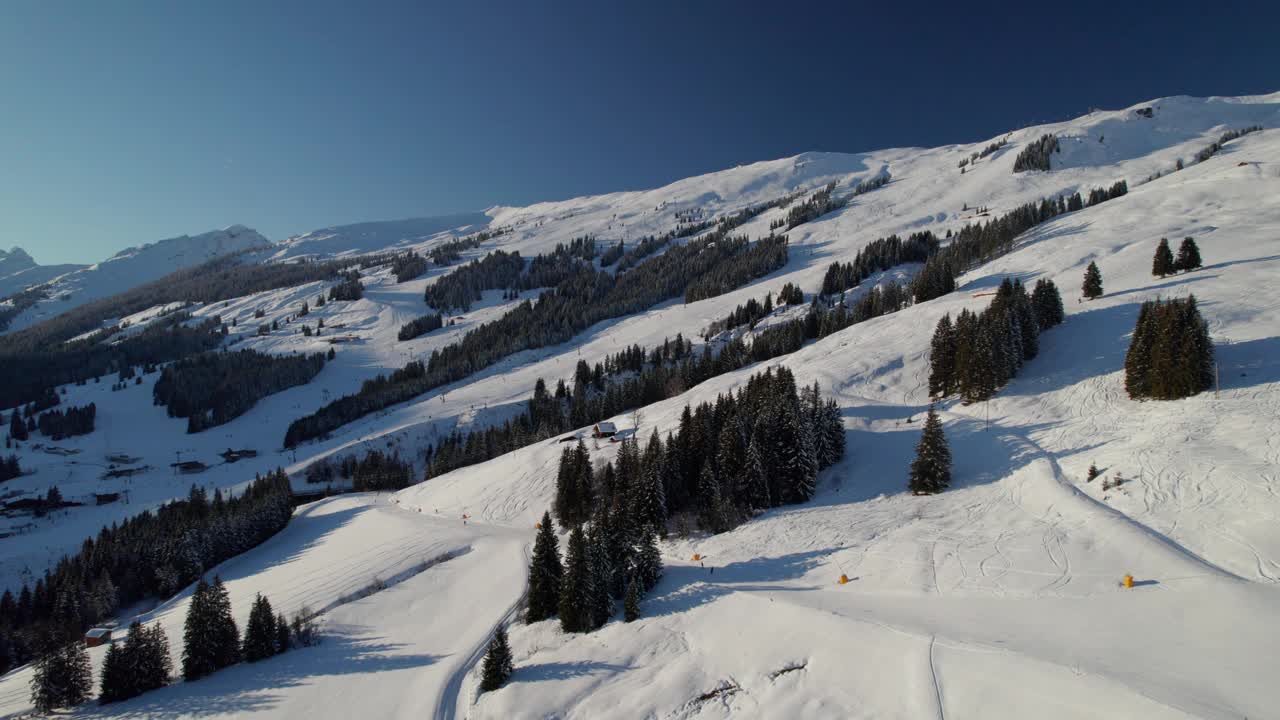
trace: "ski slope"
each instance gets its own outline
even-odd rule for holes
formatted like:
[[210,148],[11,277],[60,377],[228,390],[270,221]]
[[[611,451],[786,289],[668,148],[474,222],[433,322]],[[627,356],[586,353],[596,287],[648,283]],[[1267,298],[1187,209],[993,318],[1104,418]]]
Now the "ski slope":
[[[959,278],[957,292],[846,329],[773,361],[836,399],[846,419],[847,457],[825,473],[811,503],[772,510],[722,536],[670,537],[662,546],[668,571],[632,625],[617,620],[589,635],[565,636],[553,621],[510,629],[517,670],[508,686],[480,697],[476,660],[489,631],[519,604],[534,524],[550,504],[561,445],[547,441],[386,496],[343,496],[303,507],[283,534],[220,568],[242,623],[258,590],[283,610],[325,607],[380,577],[402,582],[324,613],[325,643],[155,692],[108,710],[126,717],[552,717],[1253,718],[1274,716],[1279,697],[1269,671],[1280,636],[1280,288],[1280,94],[1249,98],[1170,98],[1009,134],[1009,145],[959,173],[956,162],[987,144],[848,155],[814,154],[744,166],[650,190],[489,211],[492,225],[513,228],[468,256],[501,247],[530,255],[589,232],[602,245],[672,228],[676,212],[700,206],[717,215],[834,180],[844,187],[887,170],[891,183],[791,232],[790,261],[781,271],[725,295],[687,305],[677,301],[594,326],[564,345],[517,354],[460,382],[346,426],[289,454],[277,447],[289,421],[370,378],[444,345],[510,306],[495,291],[452,326],[407,343],[394,341],[400,324],[426,311],[421,290],[448,268],[400,285],[383,270],[370,272],[364,300],[311,310],[354,338],[311,384],[266,398],[245,416],[196,436],[150,404],[150,381],[113,394],[104,384],[68,389],[68,403],[98,402],[100,431],[59,444],[82,452],[69,458],[22,450],[37,473],[4,486],[38,492],[55,479],[68,497],[109,486],[87,460],[114,451],[144,456],[157,470],[131,480],[131,504],[71,509],[0,543],[0,576],[8,583],[38,571],[102,524],[184,493],[193,479],[208,487],[233,487],[277,464],[297,473],[317,456],[389,445],[409,457],[456,427],[484,426],[520,412],[537,379],[569,379],[579,358],[593,363],[629,344],[653,345],[680,332],[689,338],[736,306],[792,282],[813,294],[827,267],[890,232],[958,229],[986,205],[994,216],[1027,201],[1129,180],[1129,195],[1054,219],[1023,235],[1014,251]],[[936,497],[910,497],[904,481],[926,408],[929,337],[942,314],[982,309],[1002,278],[1053,279],[1063,293],[1068,319],[1041,336],[1040,355],[987,404],[939,404],[955,461],[953,489]],[[1123,391],[1122,361],[1141,302],[1194,292],[1216,344],[1220,390],[1173,403],[1131,402]],[[239,317],[237,344],[280,353],[328,349],[286,323],[298,304],[324,290],[319,283],[220,303],[193,312]],[[678,397],[644,408],[640,434],[675,429],[682,408],[739,387],[762,364],[711,379]],[[1205,268],[1159,280],[1149,273],[1156,242],[1191,235],[1201,247]],[[178,448],[199,457],[242,445],[261,449],[259,457],[186,478],[163,466]],[[1059,133],[1063,149],[1049,173],[1010,173],[1018,149],[1046,132]],[[1207,161],[1145,183],[1231,129],[1252,124],[1267,128],[1234,141]],[[0,678],[0,717],[25,709],[25,670]],[[1103,270],[1105,296],[1078,303],[1082,270],[1093,260]],[[152,611],[178,646],[184,595]],[[786,210],[773,210],[741,229],[756,238]],[[291,330],[254,338],[255,325],[274,319]],[[616,445],[589,445],[595,464],[612,458]],[[1129,482],[1105,493],[1100,483],[1120,476]],[[414,574],[420,562],[453,557]],[[1091,462],[1104,476],[1085,483]]]

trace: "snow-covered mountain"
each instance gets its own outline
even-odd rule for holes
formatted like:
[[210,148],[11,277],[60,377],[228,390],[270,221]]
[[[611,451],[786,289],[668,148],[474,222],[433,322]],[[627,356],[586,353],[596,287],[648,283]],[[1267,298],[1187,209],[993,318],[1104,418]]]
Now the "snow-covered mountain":
[[0,250],[0,297],[11,295],[28,287],[46,282],[66,273],[84,268],[84,265],[66,264],[44,266],[38,265],[32,257],[20,247],[14,247],[8,251]]
[[[485,217],[349,225],[292,238],[273,257],[324,256],[423,244],[488,225],[510,229],[466,256],[504,249],[530,256],[587,234],[602,247],[669,231],[683,218],[710,219],[835,181],[839,192],[885,174],[891,182],[790,231],[787,264],[767,276],[705,301],[667,301],[633,315],[599,322],[560,345],[520,352],[447,386],[356,420],[290,451],[280,446],[289,423],[370,380],[443,348],[523,302],[493,289],[451,325],[413,340],[397,341],[399,326],[426,312],[423,289],[461,263],[400,283],[385,266],[364,271],[364,298],[309,309],[341,342],[302,333],[289,321],[326,281],[186,308],[234,323],[227,342],[279,355],[338,350],[312,382],[268,396],[230,423],[195,435],[151,401],[155,374],[117,390],[108,383],[66,387],[65,404],[98,406],[96,432],[58,443],[67,456],[24,445],[17,453],[33,474],[5,483],[4,490],[40,495],[56,482],[64,496],[89,502],[47,519],[1,518],[0,587],[28,581],[101,527],[188,492],[194,478],[204,489],[240,487],[255,474],[283,466],[304,490],[303,470],[320,457],[378,449],[414,459],[453,432],[499,425],[525,408],[537,380],[572,382],[579,361],[593,364],[634,344],[649,349],[680,332],[689,339],[742,304],[793,283],[812,298],[832,262],[850,262],[876,238],[928,229],[941,237],[1033,201],[1128,182],[1127,195],[1055,217],[1018,237],[1011,252],[967,271],[951,293],[848,327],[785,355],[713,378],[614,422],[625,431],[675,432],[686,403],[713,402],[768,366],[786,366],[802,386],[816,382],[840,407],[848,447],[844,459],[821,475],[811,501],[772,509],[721,535],[673,532],[661,543],[666,572],[632,624],[616,618],[592,634],[565,635],[554,620],[525,625],[519,618],[534,527],[552,502],[562,444],[542,441],[390,494],[353,494],[299,507],[289,527],[259,547],[218,566],[242,628],[255,593],[265,593],[279,612],[321,609],[322,644],[92,710],[96,717],[541,717],[1230,718],[1274,716],[1277,698],[1271,670],[1280,630],[1280,286],[1280,94],[1233,98],[1164,98],[968,144],[850,154],[814,153],[746,165],[650,189],[490,210]],[[1040,353],[986,404],[937,403],[955,460],[952,489],[928,498],[906,493],[906,474],[927,408],[930,338],[942,315],[983,309],[1003,278],[1053,279],[1066,302],[1066,321],[1040,336]],[[1216,347],[1218,389],[1171,403],[1128,399],[1123,361],[1142,301],[1195,293]],[[510,623],[516,673],[500,691],[479,694],[479,656],[499,623]],[[1204,268],[1159,279],[1150,272],[1156,243],[1189,236],[1200,245]],[[163,624],[178,658],[189,588],[138,617]],[[1045,133],[1060,139],[1048,172],[1012,173],[1014,157]],[[28,709],[30,668],[0,677],[0,716]],[[103,479],[103,457],[126,454],[151,467],[126,480]],[[756,241],[788,212],[774,207],[734,230]],[[1078,289],[1091,261],[1102,269],[1106,294],[1085,303]],[[177,476],[168,465],[177,454],[212,465],[200,476]],[[1261,125],[1199,162],[1196,156],[1227,131]],[[221,464],[216,455],[228,447],[257,449],[258,456]],[[617,444],[589,444],[592,464],[615,460]],[[93,504],[94,493],[127,489],[130,503]]]
[[73,308],[138,286],[183,268],[200,264],[215,258],[248,250],[269,248],[271,243],[256,231],[241,225],[234,225],[193,236],[184,235],[125,249],[103,261],[89,266],[73,267],[70,272],[60,273],[42,286],[48,297],[17,316],[8,329],[17,330],[54,317]]

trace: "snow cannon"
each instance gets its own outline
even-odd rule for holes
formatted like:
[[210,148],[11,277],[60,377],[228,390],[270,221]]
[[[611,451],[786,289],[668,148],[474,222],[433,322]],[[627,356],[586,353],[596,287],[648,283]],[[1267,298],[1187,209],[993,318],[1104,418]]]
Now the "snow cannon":
[[1134,579],[1132,575],[1126,575],[1123,580],[1123,584],[1125,588],[1130,588],[1130,589],[1134,587]]
[[536,524],[535,522],[535,529],[542,529],[542,525],[541,522],[537,522]]
[[692,556],[692,560],[696,562],[697,561],[701,561],[702,557],[699,553],[694,553]]
[[842,585],[846,584],[850,581],[846,574],[841,574],[837,582]]

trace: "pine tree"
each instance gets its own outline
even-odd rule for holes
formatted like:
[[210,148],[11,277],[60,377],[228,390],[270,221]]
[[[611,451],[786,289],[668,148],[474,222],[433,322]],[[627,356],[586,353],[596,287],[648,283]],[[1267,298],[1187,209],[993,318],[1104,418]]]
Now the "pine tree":
[[71,641],[52,649],[40,657],[35,665],[31,683],[31,702],[39,712],[47,713],[54,709],[74,707],[85,702],[91,693],[93,680],[89,657],[82,643]]
[[931,397],[946,397],[954,391],[955,377],[955,359],[956,343],[955,332],[949,314],[945,314],[937,324],[931,341],[930,370],[928,389]]
[[1169,247],[1167,238],[1161,238],[1153,258],[1152,271],[1153,276],[1161,278],[1176,273],[1173,256]]
[[289,623],[283,613],[279,613],[276,618],[275,625],[276,630],[275,649],[276,654],[283,653],[291,649],[292,642]]
[[19,409],[15,409],[11,414],[9,434],[14,441],[24,441],[28,439],[29,435],[25,424],[22,419]]
[[1176,261],[1174,265],[1174,269],[1180,271],[1190,271],[1202,267],[1202,262],[1198,248],[1193,238],[1188,236],[1182,242],[1179,249]]
[[185,680],[195,680],[239,661],[240,638],[231,611],[230,602],[221,579],[215,576],[214,584],[210,584],[201,578],[190,600],[184,630],[183,673]]
[[484,659],[482,671],[481,692],[488,692],[498,689],[508,680],[514,669],[512,656],[505,628],[500,626],[495,632],[490,642]]
[[144,692],[165,686],[170,682],[172,671],[172,664],[168,639],[160,623],[156,622],[149,628],[143,628],[139,634],[140,646],[137,663],[140,690]]
[[652,434],[644,452],[640,479],[634,486],[633,500],[634,512],[638,525],[651,524],[660,527],[665,525],[667,514],[666,498],[663,480],[663,463],[665,455],[656,428]]
[[742,488],[740,494],[749,509],[760,510],[771,507],[771,503],[768,479],[765,472],[760,450],[763,441],[753,437],[748,446],[740,480]]
[[581,526],[575,526],[570,534],[558,608],[559,618],[563,632],[584,632],[589,629],[584,621],[587,615],[588,601],[587,595],[590,571],[589,560],[586,548],[585,536]]
[[730,529],[731,523],[725,512],[726,504],[713,464],[707,461],[702,466],[699,484],[699,495],[701,502],[699,517],[699,523],[701,527],[709,532],[717,534]]
[[655,587],[663,573],[663,566],[657,542],[657,532],[651,527],[643,529],[639,549],[635,558],[633,577],[639,583],[641,592],[647,592]]
[[211,589],[209,584],[201,577],[190,599],[184,626],[183,673],[184,678],[189,681],[198,679],[217,670],[217,644],[212,632],[213,625],[211,616],[210,593]]
[[1086,270],[1082,287],[1082,293],[1085,298],[1091,300],[1103,296],[1103,286],[1101,273],[1095,262],[1091,262]]
[[1147,397],[1150,393],[1151,348],[1153,341],[1154,330],[1152,326],[1153,306],[1149,303],[1143,303],[1140,307],[1138,316],[1124,363],[1125,381],[1126,391],[1130,398]]
[[1032,304],[1041,332],[1060,323],[1066,318],[1061,296],[1052,280],[1041,278],[1036,284],[1032,294]]
[[822,463],[822,467],[828,467],[840,461],[844,456],[846,448],[846,442],[843,418],[839,407],[834,399],[829,399],[824,406],[822,432],[826,433],[827,439],[826,444],[829,454],[828,458]]
[[1095,464],[1092,462],[1087,472],[1086,482],[1090,482],[1098,477],[1099,471]]
[[586,588],[586,611],[584,621],[588,630],[593,630],[606,624],[614,611],[613,601],[609,586],[613,571],[609,556],[609,550],[612,538],[606,536],[610,529],[602,524],[593,524],[591,535],[587,544],[588,564],[588,580]]
[[218,650],[218,669],[240,662],[241,657],[240,650],[240,635],[232,611],[229,595],[221,578],[216,574],[210,592],[211,615],[214,621],[212,627]]
[[640,594],[637,582],[633,577],[628,584],[624,604],[624,621],[628,623],[633,622],[640,617],[639,600],[640,602]]
[[556,484],[556,493],[553,503],[553,507],[562,527],[569,528],[572,524],[571,517],[577,505],[577,486],[573,473],[573,449],[566,445],[562,451],[557,471]]
[[529,572],[529,592],[527,622],[539,622],[555,615],[560,600],[563,569],[560,558],[558,544],[551,523],[550,512],[545,512],[534,543]]
[[921,439],[917,447],[916,456],[910,467],[908,489],[915,494],[932,494],[940,492],[948,488],[950,483],[951,455],[943,430],[941,421],[934,407],[930,405]]
[[277,643],[277,634],[275,614],[267,598],[259,593],[256,597],[245,628],[242,649],[244,659],[249,662],[255,662],[270,657],[276,653]]
[[135,696],[137,693],[132,691],[132,675],[126,667],[123,647],[112,643],[107,649],[103,662],[100,681],[99,703],[104,704],[115,702]]

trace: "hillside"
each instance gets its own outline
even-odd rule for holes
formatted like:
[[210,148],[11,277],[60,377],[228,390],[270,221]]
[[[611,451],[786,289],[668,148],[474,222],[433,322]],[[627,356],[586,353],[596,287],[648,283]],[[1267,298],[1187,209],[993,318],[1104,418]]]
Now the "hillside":
[[[215,258],[247,250],[270,247],[269,241],[252,229],[239,225],[192,236],[181,236],[126,249],[101,262],[84,267],[75,267],[41,281],[46,298],[21,312],[8,327],[9,331],[19,330],[55,317],[75,307],[128,290],[182,268],[198,265]],[[0,296],[10,293],[0,290]]]
[[67,264],[44,266],[38,265],[32,257],[20,247],[15,247],[8,251],[0,250],[0,297],[9,296],[27,287],[44,283],[63,274],[81,269],[86,266],[81,265]]
[[[225,342],[281,356],[337,349],[335,358],[309,383],[267,396],[231,422],[194,435],[150,401],[155,372],[116,391],[106,382],[67,387],[63,405],[97,405],[97,430],[56,443],[69,457],[27,443],[17,453],[29,475],[4,483],[3,493],[43,494],[54,482],[71,500],[126,489],[129,501],[69,508],[42,519],[0,518],[0,586],[17,588],[104,526],[200,487],[232,489],[279,465],[306,491],[304,469],[317,459],[373,449],[396,451],[424,471],[423,451],[454,431],[496,426],[524,411],[538,379],[572,384],[578,361],[594,364],[634,343],[650,349],[681,332],[702,353],[701,331],[742,304],[794,283],[811,299],[832,262],[850,262],[877,237],[928,230],[941,237],[1039,200],[1128,182],[1125,195],[1057,216],[1018,236],[1010,251],[959,274],[954,292],[849,326],[778,357],[720,374],[613,422],[644,437],[678,430],[682,409],[738,389],[766,367],[785,367],[839,405],[847,448],[843,460],[821,474],[810,501],[771,509],[720,535],[672,530],[661,546],[666,575],[644,599],[636,623],[615,619],[591,634],[565,635],[554,620],[527,625],[518,619],[534,525],[553,502],[561,443],[546,439],[392,493],[358,493],[304,504],[281,534],[220,566],[242,627],[253,593],[265,592],[279,609],[321,608],[322,644],[80,714],[125,717],[601,717],[1268,717],[1276,703],[1268,662],[1280,637],[1280,476],[1280,320],[1280,292],[1271,281],[1280,270],[1280,94],[1241,98],[1165,98],[964,145],[844,154],[808,153],[682,180],[665,187],[488,211],[488,226],[510,229],[463,252],[462,262],[502,249],[530,257],[587,234],[603,249],[796,194],[803,199],[833,181],[848,205],[792,227],[784,266],[706,300],[667,299],[639,312],[597,322],[564,343],[518,351],[460,379],[342,425],[318,439],[283,448],[290,422],[415,359],[424,359],[526,301],[494,288],[443,328],[403,343],[395,338],[402,324],[429,311],[423,291],[464,265],[460,261],[400,283],[386,265],[362,270],[363,298],[329,302],[298,318],[298,308],[333,285],[324,280],[186,308],[192,319],[236,320]],[[927,408],[930,340],[940,317],[984,309],[1004,278],[1054,281],[1065,300],[1066,321],[1040,335],[1040,353],[988,402],[966,405],[951,397],[937,405],[955,460],[951,490],[923,498],[906,492],[906,474]],[[1142,302],[1194,293],[1215,345],[1218,387],[1186,400],[1138,402],[1125,393],[1123,363]],[[280,257],[365,253],[389,247],[427,250],[486,223],[475,217],[404,227],[397,223],[330,229],[295,238]],[[480,696],[478,658],[493,626],[509,621],[516,671],[507,687]],[[1150,273],[1156,243],[1190,236],[1200,245],[1204,267],[1159,279]],[[1012,173],[1015,156],[1045,133],[1059,138],[1048,172]],[[0,718],[26,711],[29,667],[0,677]],[[141,616],[164,624],[177,658],[188,589]],[[790,211],[774,206],[733,230],[757,241]],[[108,454],[127,454],[147,468],[127,480],[103,478]],[[1101,267],[1106,292],[1097,300],[1080,299],[1081,277],[1090,261]],[[866,279],[854,296],[920,271],[915,263]],[[1195,155],[1227,131],[1262,125],[1197,163]],[[587,443],[595,467],[617,458],[617,443]],[[258,457],[219,464],[216,452],[253,447]],[[199,475],[175,475],[175,458],[211,464]],[[328,335],[306,336],[290,326],[322,320]],[[853,196],[857,184],[888,176],[885,186]],[[356,599],[377,578],[388,588]],[[793,311],[781,309],[748,337]],[[1085,481],[1091,463],[1103,477]]]

